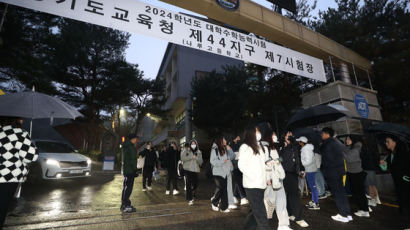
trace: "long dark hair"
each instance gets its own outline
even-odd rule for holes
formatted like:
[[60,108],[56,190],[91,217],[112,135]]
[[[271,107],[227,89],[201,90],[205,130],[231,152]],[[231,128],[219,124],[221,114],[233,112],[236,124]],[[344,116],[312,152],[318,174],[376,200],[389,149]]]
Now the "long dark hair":
[[225,145],[224,147],[223,142],[224,136],[221,135],[219,136],[215,139],[215,142],[218,148],[219,154],[221,156],[223,156],[226,152]]
[[359,142],[362,142],[361,137],[360,137],[356,135],[349,135],[345,138],[350,138],[352,142],[352,145],[351,143],[350,148],[354,148],[354,145]]
[[259,154],[259,147],[256,138],[256,132],[257,128],[254,126],[253,126],[246,128],[245,131],[244,143],[251,147],[254,152],[255,156],[257,154]]
[[261,140],[267,142],[268,144],[269,149],[275,150],[276,148],[274,145],[272,138],[272,136],[274,133],[276,134],[272,129],[269,123],[266,122],[258,124],[258,128],[260,132],[262,137]]
[[0,126],[7,126],[9,125],[13,127],[14,128],[20,128],[22,127],[19,121],[20,120],[23,118],[15,117],[0,117]]

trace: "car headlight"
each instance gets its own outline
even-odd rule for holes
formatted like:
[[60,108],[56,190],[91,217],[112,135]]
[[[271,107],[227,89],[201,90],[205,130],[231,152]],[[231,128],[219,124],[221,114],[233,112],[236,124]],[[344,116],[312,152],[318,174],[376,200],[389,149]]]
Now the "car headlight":
[[92,162],[91,159],[88,159],[87,162],[88,166],[90,166]]
[[47,165],[50,165],[60,167],[60,165],[58,161],[56,160],[51,159],[47,159],[46,162]]

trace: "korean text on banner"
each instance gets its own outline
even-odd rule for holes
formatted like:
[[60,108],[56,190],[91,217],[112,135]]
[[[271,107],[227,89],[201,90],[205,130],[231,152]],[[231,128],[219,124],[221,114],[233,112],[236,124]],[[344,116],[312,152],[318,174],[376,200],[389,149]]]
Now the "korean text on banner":
[[142,34],[162,39],[177,44],[253,63],[309,78],[320,81],[326,81],[324,69],[322,60],[301,53],[272,43],[254,36],[245,34],[179,13],[172,12],[137,0],[0,0],[2,2],[86,22],[116,29],[129,32]]

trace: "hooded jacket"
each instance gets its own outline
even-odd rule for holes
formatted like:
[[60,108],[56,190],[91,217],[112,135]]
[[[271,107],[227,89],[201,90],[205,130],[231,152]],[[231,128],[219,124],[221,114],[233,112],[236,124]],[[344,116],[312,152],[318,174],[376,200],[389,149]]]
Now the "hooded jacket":
[[356,142],[351,148],[347,146],[346,149],[346,151],[344,151],[344,154],[346,162],[347,172],[352,173],[359,173],[363,171],[362,166],[361,157],[360,159],[360,154],[362,146],[362,143],[360,142]]
[[225,154],[221,156],[218,150],[217,151],[218,148],[216,144],[214,143],[212,147],[210,159],[210,162],[212,166],[212,172],[214,176],[220,176],[224,178],[225,178],[230,174],[233,169],[233,166],[231,160],[235,155],[232,150],[233,149],[227,150]]
[[38,153],[27,132],[20,128],[15,128],[11,126],[0,126],[0,183],[17,182],[24,182],[24,178],[28,172],[28,164],[37,160],[38,156]]
[[189,143],[195,142],[196,144],[196,149],[192,150],[190,146],[188,149],[184,148],[181,153],[181,160],[183,163],[183,167],[185,171],[188,171],[198,173],[200,172],[200,167],[202,164],[203,163],[202,154],[199,148],[198,144],[196,140],[191,140],[191,142]]
[[314,147],[313,145],[309,143],[302,147],[301,152],[301,162],[305,169],[305,172],[316,172],[317,170],[316,161],[314,151]]

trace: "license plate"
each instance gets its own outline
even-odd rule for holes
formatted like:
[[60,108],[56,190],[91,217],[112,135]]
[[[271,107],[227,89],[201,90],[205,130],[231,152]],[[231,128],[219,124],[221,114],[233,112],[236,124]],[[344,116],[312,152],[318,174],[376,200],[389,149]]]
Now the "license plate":
[[70,170],[69,173],[72,174],[82,174],[83,172],[83,170]]

